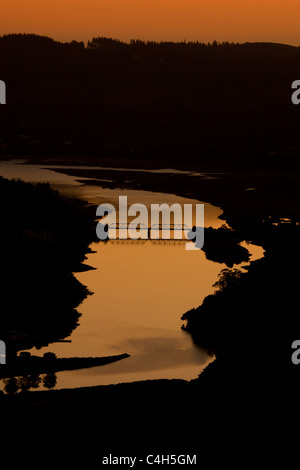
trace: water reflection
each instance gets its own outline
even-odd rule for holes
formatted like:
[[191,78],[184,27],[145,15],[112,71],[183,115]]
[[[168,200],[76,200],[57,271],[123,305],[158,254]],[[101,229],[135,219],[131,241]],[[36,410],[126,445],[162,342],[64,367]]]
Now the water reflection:
[[[188,380],[196,377],[212,359],[204,350],[195,346],[190,336],[181,330],[181,318],[182,313],[201,304],[205,296],[214,291],[213,285],[218,278],[219,271],[227,265],[209,262],[202,251],[187,252],[182,244],[153,244],[151,240],[144,243],[120,243],[110,241],[106,243],[93,244],[91,248],[94,252],[89,255],[86,262],[98,269],[76,275],[79,281],[88,286],[95,293],[84,301],[79,310],[83,313],[79,326],[70,337],[72,344],[54,344],[50,349],[59,356],[86,355],[108,355],[126,352],[132,356],[126,361],[86,370],[58,373],[58,386],[63,387],[116,383],[143,379],[166,378],[184,378]],[[247,246],[253,258],[261,257],[262,249]]]

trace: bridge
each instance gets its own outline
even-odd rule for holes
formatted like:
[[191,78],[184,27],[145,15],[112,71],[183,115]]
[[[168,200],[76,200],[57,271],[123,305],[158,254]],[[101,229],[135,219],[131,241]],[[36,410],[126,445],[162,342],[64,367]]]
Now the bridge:
[[147,243],[151,243],[155,245],[182,245],[188,242],[187,241],[186,239],[133,239],[127,238],[129,239],[108,239],[109,244],[110,243],[117,244],[135,245],[136,244],[143,245]]
[[[115,223],[108,225],[108,230],[115,230],[124,234],[124,232],[129,232],[129,239],[130,237],[130,230],[137,230],[144,236],[143,238],[144,240],[148,239],[157,240],[158,238],[168,240],[170,240],[170,232],[174,232],[174,238],[177,240],[182,238],[182,232],[190,232],[192,229],[185,224],[154,224],[149,227],[142,223],[136,223],[138,224],[130,223]],[[150,235],[154,234],[153,239]],[[147,234],[147,238],[145,238],[146,232]],[[181,231],[181,236],[178,235]],[[183,241],[186,241],[185,236]]]

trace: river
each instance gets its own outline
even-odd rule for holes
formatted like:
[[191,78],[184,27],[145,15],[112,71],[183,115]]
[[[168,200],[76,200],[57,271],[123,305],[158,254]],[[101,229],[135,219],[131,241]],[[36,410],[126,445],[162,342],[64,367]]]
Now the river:
[[[106,243],[93,243],[90,247],[92,251],[87,257],[86,264],[96,269],[75,274],[78,280],[93,292],[77,309],[82,315],[77,328],[69,338],[70,342],[52,344],[40,350],[32,349],[31,353],[39,356],[50,350],[60,357],[108,356],[127,352],[131,357],[112,364],[75,371],[58,372],[56,388],[69,388],[161,378],[190,380],[197,377],[213,358],[194,344],[190,335],[181,329],[181,317],[187,310],[200,305],[205,297],[215,291],[213,285],[218,279],[218,275],[225,265],[209,261],[201,250],[185,250],[183,243],[154,243],[150,240],[140,243],[110,241]],[[20,178],[29,182],[48,182],[63,195],[81,198],[92,204],[110,203],[116,205],[120,195],[128,196],[128,204],[141,203],[148,207],[155,203],[197,204],[201,202],[168,194],[141,190],[111,189],[93,185],[79,183],[76,177],[59,173],[59,166],[53,167],[56,171],[49,169],[49,165],[32,165],[18,160],[9,162],[0,162],[0,175],[7,178]],[[219,227],[225,222],[219,218],[222,212],[219,208],[205,203],[205,226]],[[263,256],[262,247],[247,245],[252,261]],[[176,170],[156,170],[167,173]]]

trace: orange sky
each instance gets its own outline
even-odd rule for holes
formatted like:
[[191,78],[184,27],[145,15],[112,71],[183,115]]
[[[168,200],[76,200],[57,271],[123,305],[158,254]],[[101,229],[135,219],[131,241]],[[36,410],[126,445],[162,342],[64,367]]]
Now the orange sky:
[[68,41],[73,39],[86,41],[94,36],[107,36],[127,41],[132,38],[155,40],[198,40],[203,42],[220,41],[272,41],[300,45],[300,30],[299,26],[300,4],[299,0],[83,0],[1,0],[0,21],[0,34],[23,32],[46,35],[62,41]]

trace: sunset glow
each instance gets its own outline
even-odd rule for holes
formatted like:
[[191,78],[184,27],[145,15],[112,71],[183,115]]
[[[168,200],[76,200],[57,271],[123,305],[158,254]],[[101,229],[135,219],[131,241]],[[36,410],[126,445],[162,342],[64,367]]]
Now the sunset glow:
[[212,2],[200,0],[85,0],[34,0],[2,0],[1,5],[0,28],[1,34],[25,32],[46,35],[62,41],[79,40],[87,41],[95,36],[111,37],[127,41],[133,38],[148,40],[194,41],[209,42],[214,40],[235,42],[258,41],[276,42],[300,45],[300,33],[298,25],[298,13],[300,13],[300,3],[296,0],[288,0],[284,2],[277,0],[246,0],[242,2],[237,0],[216,0]]

